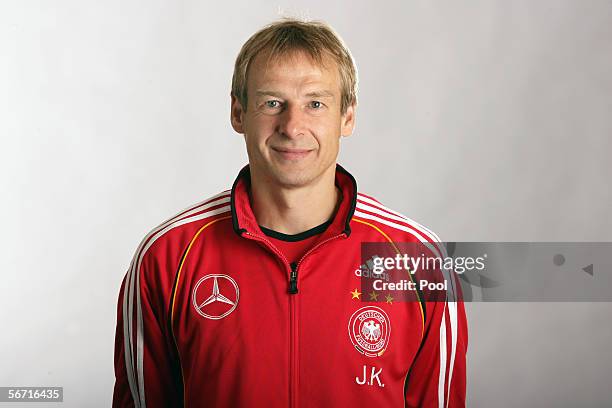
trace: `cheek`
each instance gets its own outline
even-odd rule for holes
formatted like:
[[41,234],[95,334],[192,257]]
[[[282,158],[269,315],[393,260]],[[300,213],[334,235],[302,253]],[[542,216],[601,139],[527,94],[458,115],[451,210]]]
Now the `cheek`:
[[245,134],[247,134],[247,143],[253,145],[259,145],[264,144],[270,135],[273,134],[275,126],[274,119],[270,117],[262,115],[263,116],[256,116],[251,118],[247,121],[245,121]]
[[266,137],[274,133],[278,125],[276,117],[272,116],[268,116],[262,115],[257,124],[258,129],[259,133],[266,136]]
[[339,144],[339,140],[341,129],[340,124],[338,120],[329,119],[324,122],[319,124],[316,132],[318,144],[322,146],[327,147],[327,149],[337,149]]

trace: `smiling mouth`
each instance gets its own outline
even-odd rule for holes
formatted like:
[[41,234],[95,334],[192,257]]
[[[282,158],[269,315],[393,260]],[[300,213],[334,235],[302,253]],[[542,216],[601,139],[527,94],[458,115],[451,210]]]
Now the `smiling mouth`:
[[311,149],[298,149],[282,148],[274,147],[271,149],[284,159],[291,160],[295,160],[302,159],[309,155],[313,150]]

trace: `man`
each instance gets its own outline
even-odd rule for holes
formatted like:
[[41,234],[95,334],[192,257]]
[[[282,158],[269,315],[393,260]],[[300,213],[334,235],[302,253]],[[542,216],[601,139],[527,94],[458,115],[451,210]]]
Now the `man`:
[[231,96],[231,125],[245,140],[250,164],[241,170],[232,188],[189,208],[152,230],[141,242],[120,290],[116,339],[114,406],[265,407],[456,407],[465,405],[465,358],[467,339],[465,314],[462,302],[414,302],[380,301],[374,292],[368,296],[360,291],[360,250],[362,242],[425,242],[442,250],[433,233],[358,191],[353,177],[336,163],[340,138],[351,134],[355,123],[356,73],[351,56],[337,35],[325,24],[287,19],[269,25],[252,36],[244,45],[236,60]]

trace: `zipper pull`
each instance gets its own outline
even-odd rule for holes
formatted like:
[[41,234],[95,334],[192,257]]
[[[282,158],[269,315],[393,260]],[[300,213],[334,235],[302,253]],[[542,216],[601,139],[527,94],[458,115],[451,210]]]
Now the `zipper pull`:
[[290,264],[291,268],[291,271],[289,283],[289,293],[292,294],[296,294],[298,293],[297,280],[297,265],[294,261]]

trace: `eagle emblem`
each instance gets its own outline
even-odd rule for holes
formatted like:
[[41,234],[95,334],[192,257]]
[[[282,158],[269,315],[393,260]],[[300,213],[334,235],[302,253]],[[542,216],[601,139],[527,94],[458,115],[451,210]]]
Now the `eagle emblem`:
[[389,317],[383,309],[375,306],[366,306],[355,311],[349,320],[348,329],[350,340],[357,351],[369,357],[376,357],[380,356],[386,351],[388,347],[391,328]]

